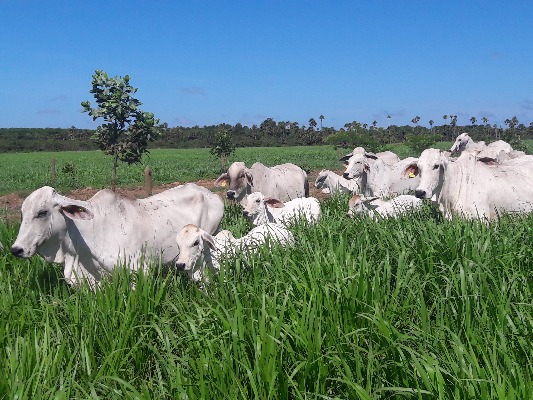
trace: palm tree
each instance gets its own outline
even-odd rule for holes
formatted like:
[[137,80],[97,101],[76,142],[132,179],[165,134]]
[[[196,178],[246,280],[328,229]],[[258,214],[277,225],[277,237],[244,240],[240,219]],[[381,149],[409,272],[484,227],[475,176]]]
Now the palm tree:
[[326,118],[322,115],[319,116],[320,122],[320,128],[321,132],[323,128],[322,125],[322,121]]
[[470,119],[471,125],[476,125],[474,124],[478,121],[477,120],[475,117],[471,117]]
[[430,118],[429,122],[431,129],[429,130],[433,131],[433,127],[434,121],[431,119]]
[[418,127],[418,124],[420,120],[420,117],[419,116],[415,116],[411,121],[414,125],[415,123],[415,127],[413,132],[415,133],[416,131],[416,127]]
[[452,138],[450,139],[454,140],[456,136],[456,129],[457,119],[457,115],[450,115],[450,124],[452,127]]

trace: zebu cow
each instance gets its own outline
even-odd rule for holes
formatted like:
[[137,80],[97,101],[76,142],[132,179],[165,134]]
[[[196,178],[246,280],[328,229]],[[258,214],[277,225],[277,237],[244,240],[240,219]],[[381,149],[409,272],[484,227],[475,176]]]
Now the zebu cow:
[[[404,194],[415,190],[419,183],[418,172],[416,165],[416,158],[407,158],[399,161],[393,164],[389,164],[379,158],[369,157],[364,156],[361,160],[360,168],[358,163],[352,165],[357,165],[356,173],[353,175],[355,179],[360,180],[362,187],[362,193],[368,196],[383,197]],[[344,176],[352,176],[351,172],[345,173]]]
[[260,163],[254,163],[251,168],[247,168],[244,162],[234,162],[229,168],[227,173],[220,175],[215,182],[215,186],[220,187],[228,187],[227,194],[227,198],[235,200],[242,204],[246,196],[256,191],[260,191],[267,196],[276,198],[282,201],[286,201],[301,197],[308,197],[309,193],[309,184],[307,178],[307,173],[299,167],[291,163],[287,163],[271,167],[267,167]]
[[220,259],[225,256],[233,256],[239,252],[243,252],[245,257],[249,252],[253,253],[261,246],[267,243],[276,243],[282,246],[290,246],[294,244],[294,237],[290,231],[282,225],[276,224],[266,224],[255,227],[247,234],[239,239],[234,238],[230,231],[225,230],[214,236],[192,224],[188,224],[180,230],[175,239],[180,251],[179,256],[176,261],[176,269],[186,272],[193,281],[205,281],[205,271],[209,270],[213,273],[217,273],[220,269]]
[[339,160],[345,163],[346,167],[343,177],[347,179],[353,179],[362,175],[363,174],[364,166],[370,164],[376,160],[381,159],[386,165],[393,165],[400,161],[399,157],[394,153],[390,151],[381,152],[377,153],[367,152],[362,148],[360,147],[353,150],[353,152],[344,156]]
[[321,170],[317,177],[315,181],[315,188],[321,189],[322,193],[329,194],[338,192],[345,193],[360,193],[361,189],[360,182],[355,179],[350,180],[343,177],[330,170]]
[[452,154],[460,153],[464,151],[472,153],[476,155],[477,159],[485,161],[491,160],[497,163],[501,163],[511,159],[523,156],[525,153],[517,150],[513,150],[510,144],[504,141],[500,140],[490,143],[487,146],[484,141],[474,142],[470,136],[466,133],[459,134],[450,150]]
[[265,197],[261,192],[255,192],[247,196],[244,206],[243,215],[251,220],[253,224],[257,226],[262,224],[275,223],[284,225],[288,225],[299,217],[305,218],[310,223],[316,223],[320,217],[321,211],[318,199],[311,197],[294,199],[284,203],[279,200]]
[[355,193],[349,201],[349,206],[348,215],[353,216],[356,214],[366,214],[371,216],[374,218],[378,215],[385,218],[398,216],[411,211],[419,209],[422,207],[422,200],[412,195],[400,195],[388,200],[384,200],[375,197],[367,198]]
[[428,199],[436,195],[436,200],[445,217],[449,219],[458,215],[468,219],[476,219],[493,220],[497,219],[501,213],[525,213],[533,210],[533,162],[529,156],[509,160],[501,164],[494,163],[490,164],[477,160],[475,155],[471,153],[464,153],[455,161],[437,149],[427,149],[422,152],[417,164],[420,176],[420,183],[414,194],[419,198]]
[[29,258],[38,253],[47,261],[64,264],[64,277],[68,283],[73,284],[84,278],[92,285],[98,283],[104,273],[110,272],[119,264],[126,264],[129,269],[134,270],[147,267],[150,257],[165,264],[171,264],[178,255],[178,249],[174,239],[176,234],[185,224],[194,223],[212,234],[217,230],[223,214],[224,205],[219,196],[206,189],[193,184],[185,184],[144,199],[136,200],[126,199],[108,190],[101,190],[87,201],[75,200],[58,194],[53,188],[45,186],[31,193],[22,204],[22,221],[18,235],[11,249],[12,254],[18,257]]

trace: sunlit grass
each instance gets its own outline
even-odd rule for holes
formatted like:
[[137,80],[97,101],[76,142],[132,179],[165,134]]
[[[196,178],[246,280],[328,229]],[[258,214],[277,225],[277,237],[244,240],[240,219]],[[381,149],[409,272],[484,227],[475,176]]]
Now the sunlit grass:
[[[6,254],[0,257],[0,391],[4,398],[36,398],[281,399],[285,398],[356,399],[396,398],[475,399],[529,399],[533,389],[533,366],[531,358],[533,319],[531,302],[533,287],[531,278],[533,217],[509,217],[494,225],[464,221],[445,222],[431,207],[393,221],[346,217],[346,196],[327,199],[323,204],[323,219],[314,227],[301,222],[292,227],[297,243],[293,249],[265,249],[246,262],[237,260],[225,264],[225,270],[203,290],[183,276],[155,268],[146,276],[116,272],[95,294],[88,288],[74,290],[63,284],[61,266],[50,265],[38,259],[20,260]],[[227,205],[223,226],[239,236],[250,228],[237,206]],[[0,225],[0,239],[7,248],[16,234],[17,225]],[[133,278],[137,289],[130,289]]]

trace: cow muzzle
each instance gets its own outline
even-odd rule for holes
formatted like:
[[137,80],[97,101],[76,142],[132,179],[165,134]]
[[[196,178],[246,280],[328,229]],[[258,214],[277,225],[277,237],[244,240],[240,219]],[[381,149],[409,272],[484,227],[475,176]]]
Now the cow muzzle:
[[18,246],[12,246],[11,249],[10,248],[12,254],[16,257],[23,258],[25,257],[24,252],[25,254],[24,249]]
[[227,193],[227,198],[229,199],[233,199],[235,198],[235,194],[236,194],[234,190],[228,190]]
[[186,267],[186,263],[182,262],[176,262],[175,265],[176,269],[180,271],[184,271]]
[[415,191],[415,195],[417,198],[424,199],[426,198],[426,191],[421,189],[416,189]]

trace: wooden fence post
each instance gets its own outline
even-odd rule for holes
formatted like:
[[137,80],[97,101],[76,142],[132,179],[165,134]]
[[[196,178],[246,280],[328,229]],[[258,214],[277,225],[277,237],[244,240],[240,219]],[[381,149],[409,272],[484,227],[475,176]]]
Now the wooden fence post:
[[150,196],[152,193],[152,171],[149,165],[147,165],[144,172],[145,182],[145,192],[147,196]]
[[56,159],[54,158],[52,158],[51,169],[51,180],[53,185],[55,185],[56,181]]

